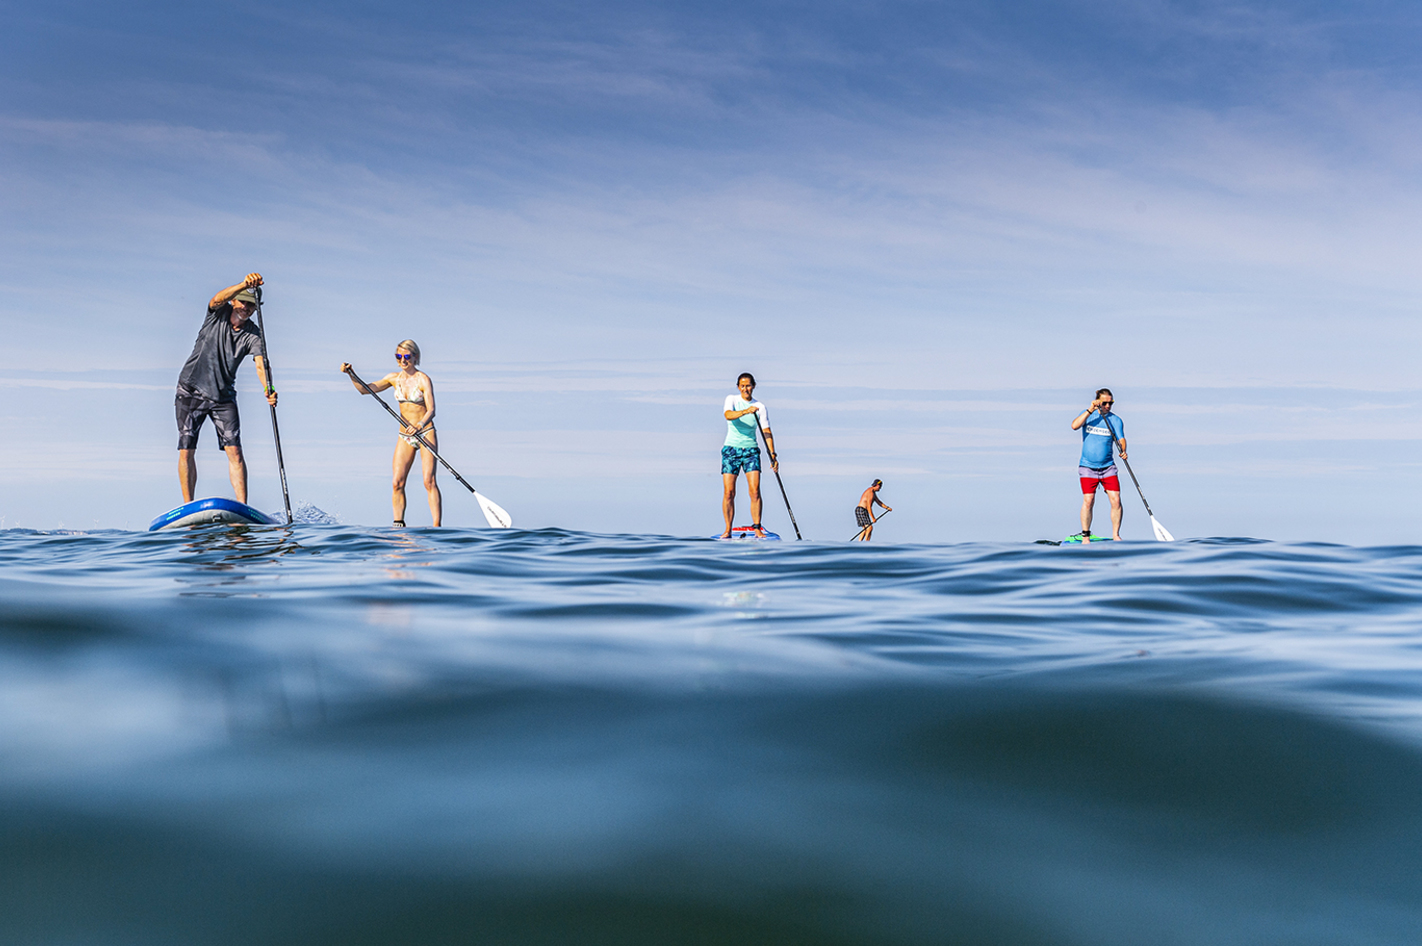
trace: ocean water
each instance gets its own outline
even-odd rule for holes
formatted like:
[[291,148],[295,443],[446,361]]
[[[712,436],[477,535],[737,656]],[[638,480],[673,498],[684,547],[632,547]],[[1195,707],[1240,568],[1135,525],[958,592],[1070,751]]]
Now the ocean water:
[[303,524],[288,528],[207,527],[157,534],[0,531],[0,942],[19,944],[1144,944],[1417,944],[1422,927],[1422,547],[1359,548],[1232,539],[1088,546],[750,543],[544,531],[406,530]]

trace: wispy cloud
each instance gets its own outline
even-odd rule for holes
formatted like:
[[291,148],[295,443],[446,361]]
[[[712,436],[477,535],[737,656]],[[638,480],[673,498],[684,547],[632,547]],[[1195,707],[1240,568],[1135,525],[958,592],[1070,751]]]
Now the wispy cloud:
[[[267,26],[259,69],[202,69],[225,12],[93,9],[88,17],[29,11],[48,52],[10,37],[0,129],[0,319],[71,368],[129,365],[154,376],[7,372],[5,389],[152,396],[138,410],[156,412],[190,345],[205,298],[252,267],[269,272],[269,336],[295,439],[334,465],[344,453],[302,428],[331,420],[296,405],[337,395],[339,361],[386,365],[393,340],[418,337],[449,405],[513,419],[535,433],[499,432],[499,447],[567,476],[616,476],[618,454],[598,445],[617,425],[578,412],[601,398],[673,426],[741,370],[755,370],[823,476],[870,461],[902,471],[945,471],[969,456],[1043,457],[1060,443],[1052,393],[1102,385],[1152,393],[1131,419],[1156,445],[1250,447],[1354,440],[1406,444],[1422,435],[1410,421],[1416,324],[1421,82],[1407,55],[1419,16],[1396,4],[1313,11],[1286,4],[1125,1],[1091,6],[1069,3],[638,5],[427,5],[417,8],[249,5],[244,15]],[[665,453],[640,459],[669,477],[691,476],[701,448],[666,428]],[[868,448],[846,447],[837,427],[869,413],[905,420]],[[1317,404],[1316,390],[1332,386],[1349,408]],[[130,58],[95,54],[138,42],[148,55]],[[23,429],[25,415],[12,405],[5,429]],[[1274,388],[1296,403],[1245,395]],[[107,433],[80,413],[79,432]],[[103,465],[62,450],[63,463]]]

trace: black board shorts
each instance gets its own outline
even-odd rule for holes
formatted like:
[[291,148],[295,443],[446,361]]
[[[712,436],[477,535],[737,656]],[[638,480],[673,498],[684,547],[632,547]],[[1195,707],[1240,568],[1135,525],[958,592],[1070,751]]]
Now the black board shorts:
[[855,512],[857,524],[862,528],[871,525],[873,521],[869,511],[861,506],[855,506]]
[[175,398],[175,409],[178,432],[178,450],[196,449],[199,433],[205,419],[210,416],[217,434],[219,447],[240,446],[240,422],[237,403],[233,401],[214,401],[180,388]]

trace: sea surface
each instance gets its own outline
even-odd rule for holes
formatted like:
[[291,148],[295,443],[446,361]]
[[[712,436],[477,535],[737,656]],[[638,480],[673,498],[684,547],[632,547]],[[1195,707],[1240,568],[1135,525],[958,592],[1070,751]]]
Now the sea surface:
[[1103,545],[752,543],[556,531],[424,530],[301,524],[287,528],[204,527],[161,533],[0,531],[0,942],[7,944],[918,944],[1348,944],[1422,943],[1422,546],[1365,548],[1227,538]]

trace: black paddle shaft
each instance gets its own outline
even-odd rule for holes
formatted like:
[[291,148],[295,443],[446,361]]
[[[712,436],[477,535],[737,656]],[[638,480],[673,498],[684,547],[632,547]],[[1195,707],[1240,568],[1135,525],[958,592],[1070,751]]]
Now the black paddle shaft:
[[[766,440],[766,448],[771,460],[772,469],[787,507],[787,511],[798,540],[803,540],[800,532],[779,473],[777,468],[778,462],[775,454],[771,448],[770,442]],[[761,436],[764,440],[764,431],[757,422],[756,428],[761,431]]]
[[[477,490],[473,487],[437,452],[430,445],[420,433],[412,431],[409,435],[414,437],[417,441],[463,485],[473,494],[477,494]],[[354,369],[348,369],[346,373],[369,394],[404,427],[408,425],[404,418],[386,402],[357,375]]]
[[[292,524],[293,520],[280,440],[276,406],[269,402],[269,407],[287,524]],[[259,334],[263,364],[266,376],[266,394],[274,393],[274,386],[272,368],[267,348],[265,330],[262,318],[262,289],[254,286],[254,294],[257,301],[256,318]]]
[[872,520],[870,524],[863,527],[859,531],[850,541],[857,541],[864,533],[878,523],[876,522],[889,514],[892,510],[888,510],[876,518],[872,514],[872,508],[870,512]]

